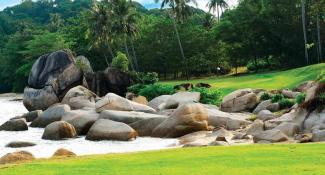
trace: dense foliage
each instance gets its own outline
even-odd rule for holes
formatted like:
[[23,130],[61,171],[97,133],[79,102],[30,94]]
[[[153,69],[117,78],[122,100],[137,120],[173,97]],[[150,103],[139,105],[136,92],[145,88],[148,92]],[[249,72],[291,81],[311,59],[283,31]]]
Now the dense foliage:
[[[167,9],[160,10],[156,9],[148,10],[136,2],[130,3],[126,0],[115,0],[108,4],[92,0],[41,0],[37,1],[25,0],[19,5],[4,9],[0,14],[0,91],[21,91],[26,84],[28,74],[33,63],[40,55],[64,48],[69,48],[74,51],[76,55],[83,55],[89,58],[94,70],[104,70],[119,51],[125,53],[130,62],[130,69],[142,72],[157,72],[161,78],[182,78],[186,76],[183,67],[183,61],[173,23]],[[266,0],[262,1],[248,0],[241,0],[236,8],[229,9],[224,5],[214,9],[223,11],[216,17],[201,10],[190,7],[186,7],[186,13],[179,15],[183,19],[177,21],[177,28],[191,76],[197,76],[227,73],[230,69],[248,65],[249,70],[254,71],[269,69],[277,69],[302,66],[307,64],[304,51],[306,45],[309,56],[308,64],[311,64],[324,61],[325,13],[325,0],[311,0],[306,2],[306,11],[307,45],[304,44],[302,25],[301,0],[280,1]]]

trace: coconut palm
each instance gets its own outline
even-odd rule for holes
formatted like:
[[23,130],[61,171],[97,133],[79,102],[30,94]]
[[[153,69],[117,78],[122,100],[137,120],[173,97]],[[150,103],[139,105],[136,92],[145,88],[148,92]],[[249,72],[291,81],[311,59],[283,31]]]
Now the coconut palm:
[[209,7],[209,12],[213,12],[213,13],[217,12],[217,17],[218,21],[220,20],[220,16],[222,15],[224,9],[225,9],[229,7],[226,1],[224,0],[210,0],[207,5],[208,9]]
[[[112,27],[114,33],[124,44],[126,53],[130,59],[131,67],[133,70],[137,69],[138,71],[138,63],[136,57],[133,41],[134,37],[137,36],[138,32],[137,21],[139,17],[138,13],[135,10],[133,6],[131,1],[125,0],[111,0],[112,8],[112,18],[114,19]],[[133,54],[133,60],[132,58],[129,51],[128,44],[128,40],[130,40]]]
[[[191,10],[189,6],[187,5],[190,3],[194,3],[196,6],[197,4],[196,0],[161,0],[161,4],[161,8],[163,8],[167,6],[171,9],[167,12],[173,23],[174,28],[178,42],[180,49],[181,54],[185,65],[186,77],[188,81],[189,79],[189,74],[188,61],[185,56],[182,44],[177,27],[176,20],[181,23],[190,16],[191,12]],[[155,0],[156,4],[160,2],[160,0]]]
[[[112,24],[111,23],[109,11],[107,5],[104,3],[98,2],[93,5],[93,6],[89,12],[88,19],[88,24],[87,37],[92,40],[92,43],[91,47],[105,47],[107,46],[109,53],[111,56],[112,59],[114,56],[113,52],[110,45],[112,40],[111,35],[112,37],[112,32],[111,28]],[[107,65],[109,65],[109,63],[107,57],[104,50],[104,55]]]

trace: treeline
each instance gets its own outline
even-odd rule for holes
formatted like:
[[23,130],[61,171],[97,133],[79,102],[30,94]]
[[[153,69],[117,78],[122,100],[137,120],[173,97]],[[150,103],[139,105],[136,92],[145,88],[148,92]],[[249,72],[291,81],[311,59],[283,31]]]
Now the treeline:
[[[228,73],[231,68],[246,66],[251,70],[291,68],[324,61],[325,21],[325,0],[311,0],[306,2],[305,6],[306,14],[302,13],[301,0],[278,1],[270,0],[241,0],[236,8],[228,9],[226,5],[218,6],[219,15],[214,16],[199,9],[188,7],[179,14],[172,13],[172,9],[158,9],[148,10],[136,2],[130,3],[126,0],[119,0],[99,2],[92,0],[41,0],[34,2],[30,0],[25,0],[19,5],[5,9],[0,14],[0,92],[7,91],[21,91],[25,85],[30,70],[33,63],[40,55],[64,48],[70,48],[77,55],[83,55],[87,57],[95,70],[104,70],[118,52],[124,52],[131,61],[131,70],[146,72],[158,72],[161,78],[185,78],[186,73],[185,62],[190,76],[196,76]],[[305,45],[302,21],[302,15],[306,18],[306,43]],[[309,58],[307,63],[305,53],[306,46]],[[184,53],[184,58],[180,50],[180,42]]]

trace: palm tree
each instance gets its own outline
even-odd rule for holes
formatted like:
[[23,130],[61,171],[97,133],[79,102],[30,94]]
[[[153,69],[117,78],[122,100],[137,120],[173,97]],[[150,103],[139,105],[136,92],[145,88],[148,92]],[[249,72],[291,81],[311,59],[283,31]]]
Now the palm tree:
[[[112,18],[114,19],[113,24],[113,31],[116,36],[124,42],[125,51],[129,58],[130,59],[131,67],[134,70],[138,70],[138,63],[136,57],[133,41],[134,37],[138,35],[137,21],[139,17],[138,13],[135,10],[132,4],[132,1],[124,0],[111,0],[112,8]],[[128,44],[128,40],[130,40],[133,54],[133,60],[132,58],[129,51]]]
[[[176,35],[178,42],[178,43],[183,60],[185,64],[186,79],[189,80],[189,74],[188,61],[185,56],[181,40],[180,39],[179,32],[178,32],[176,20],[179,22],[182,22],[190,16],[191,10],[189,6],[188,7],[188,3],[194,3],[196,6],[197,4],[196,0],[161,0],[161,4],[161,9],[165,7],[165,6],[169,6],[170,10],[167,12],[173,23],[173,25]],[[155,0],[156,4],[160,2],[160,0]]]
[[302,16],[302,23],[303,27],[304,41],[305,55],[307,66],[309,63],[308,53],[307,42],[306,26],[305,10],[305,0],[301,0],[301,4]]
[[[113,59],[114,55],[112,49],[110,45],[112,40],[111,36],[112,34],[110,16],[107,4],[99,2],[95,3],[89,13],[88,20],[88,24],[87,37],[91,39],[92,43],[91,47],[100,47],[104,46],[105,47],[107,46],[109,53]],[[105,62],[106,60],[107,65],[109,65],[109,63],[106,55],[104,51]]]
[[62,26],[64,21],[62,20],[61,16],[57,13],[52,14],[51,12],[50,17],[50,24],[49,26],[51,31],[55,32]]
[[226,1],[224,0],[210,0],[207,5],[208,9],[209,7],[209,12],[213,11],[212,12],[214,13],[217,12],[217,18],[219,22],[220,19],[221,14],[222,16],[223,10],[224,9],[225,9],[229,7]]

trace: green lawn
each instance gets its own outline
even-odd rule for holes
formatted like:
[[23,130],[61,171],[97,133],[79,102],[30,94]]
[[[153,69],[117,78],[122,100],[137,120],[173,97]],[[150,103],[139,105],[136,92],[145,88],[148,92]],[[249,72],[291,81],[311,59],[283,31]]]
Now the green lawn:
[[261,175],[274,174],[283,174],[308,175],[325,174],[325,143],[319,143],[317,144],[301,144],[279,145],[256,145],[223,147],[212,147],[190,148],[166,150],[161,151],[105,155],[60,159],[38,160],[30,163],[6,166],[0,166],[0,174],[3,175],[92,175],[109,175],[113,174],[120,175],[198,175],[208,175],[220,174],[224,175],[251,174]]
[[[321,70],[325,70],[325,63],[322,64],[319,64],[285,71],[266,73],[251,74],[247,75],[239,76],[233,76],[211,77],[202,79],[198,79],[190,80],[190,82],[194,84],[199,82],[208,83],[215,89],[220,89],[224,95],[235,90],[243,88],[262,88],[268,90],[286,88],[292,88],[302,82],[309,80],[314,80],[320,72]],[[186,82],[187,81],[169,81],[161,83],[165,84],[170,84],[174,85],[179,84]]]

